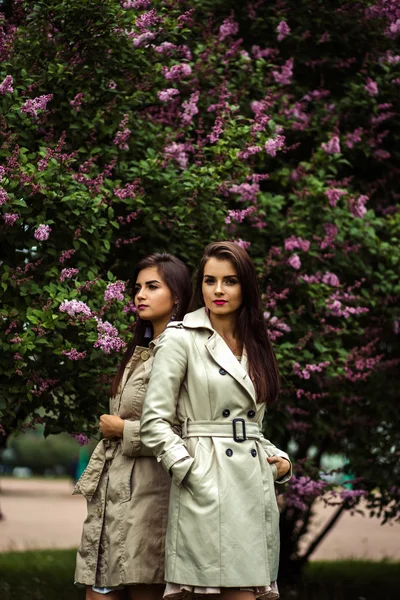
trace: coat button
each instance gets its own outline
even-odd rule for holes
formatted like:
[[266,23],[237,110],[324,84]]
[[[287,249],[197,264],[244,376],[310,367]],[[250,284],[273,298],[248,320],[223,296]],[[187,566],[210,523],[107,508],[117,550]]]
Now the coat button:
[[226,451],[226,455],[229,457],[230,457],[234,454],[233,453],[232,449],[228,448]]
[[249,410],[247,414],[248,417],[250,418],[254,418],[256,414],[254,410]]
[[251,455],[254,457],[258,456],[257,455],[257,451],[254,449],[251,450]]
[[228,373],[222,368],[221,369],[220,367],[219,372],[221,375],[225,375]]
[[147,361],[150,357],[150,352],[147,350],[143,350],[145,351],[142,351],[140,356],[143,361]]
[[229,417],[230,415],[230,410],[228,409],[224,409],[222,413],[223,417]]

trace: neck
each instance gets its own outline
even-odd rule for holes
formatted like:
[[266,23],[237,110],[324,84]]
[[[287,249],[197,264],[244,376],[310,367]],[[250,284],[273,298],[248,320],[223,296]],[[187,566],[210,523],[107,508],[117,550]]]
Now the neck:
[[215,315],[210,313],[209,317],[213,328],[217,333],[223,337],[228,338],[235,338],[236,334],[238,318],[237,312],[226,315]]
[[170,320],[169,316],[168,318],[160,320],[161,321],[152,321],[153,331],[153,339],[159,336],[166,328]]

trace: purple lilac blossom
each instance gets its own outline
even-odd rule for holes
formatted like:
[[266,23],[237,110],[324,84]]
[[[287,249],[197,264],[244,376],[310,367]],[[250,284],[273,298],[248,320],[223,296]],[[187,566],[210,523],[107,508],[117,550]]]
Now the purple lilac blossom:
[[45,110],[47,107],[47,103],[53,99],[53,94],[47,94],[49,95],[44,95],[31,99],[27,100],[21,108],[21,112],[29,115],[33,117],[37,117],[37,110]]
[[118,281],[113,283],[108,284],[104,294],[104,301],[106,302],[110,301],[114,299],[122,301],[124,300],[125,287],[125,283],[122,281]]
[[14,91],[13,86],[13,80],[12,76],[8,75],[9,76],[6,76],[2,83],[0,85],[0,94],[4,95],[7,93],[11,93]]
[[9,198],[7,193],[5,189],[0,187],[0,206],[1,206],[7,202]]
[[13,226],[18,218],[19,218],[19,215],[16,213],[10,214],[12,213],[7,213],[3,214],[3,219],[6,225],[11,226]]
[[285,21],[281,21],[278,25],[276,29],[276,30],[278,34],[277,38],[278,42],[281,42],[291,31],[290,27],[289,27]]
[[335,188],[331,188],[327,190],[324,193],[328,198],[330,206],[335,207],[338,201],[342,196],[347,195],[348,191]]
[[39,241],[46,241],[49,237],[50,233],[52,230],[50,226],[43,224],[42,224],[35,230],[34,234],[34,238]]
[[279,150],[284,146],[285,140],[285,136],[279,135],[277,137],[267,140],[264,146],[264,147],[266,151],[270,156],[275,157],[278,150]]
[[234,17],[230,17],[226,19],[225,19],[220,27],[219,32],[219,40],[221,41],[225,39],[226,37],[235,35],[238,33],[239,29],[238,23],[232,18]]
[[90,440],[85,434],[81,433],[72,433],[71,436],[72,437],[77,441],[80,446],[86,445],[90,443]]
[[330,272],[326,272],[323,276],[322,278],[322,282],[327,285],[329,285],[333,287],[338,287],[340,286],[340,282],[336,274]]
[[83,95],[82,93],[78,93],[70,102],[70,105],[78,112],[82,103]]
[[297,254],[293,254],[287,261],[290,266],[296,270],[300,269],[301,265],[301,261],[298,255]]
[[367,78],[367,82],[364,87],[370,96],[377,96],[379,93],[379,91],[377,83],[370,78]]
[[251,244],[251,242],[245,241],[240,238],[236,240],[234,240],[234,242],[235,244],[242,248],[246,250]]
[[192,72],[191,66],[185,63],[181,63],[183,64],[174,65],[169,69],[163,65],[162,70],[163,76],[168,80],[180,80],[185,77],[189,76]]
[[60,312],[66,312],[70,317],[74,317],[79,314],[87,319],[92,317],[92,313],[90,308],[82,301],[78,301],[74,299],[72,300],[66,300],[62,302],[59,308]]
[[86,351],[80,352],[76,350],[78,349],[72,348],[71,350],[67,351],[68,350],[63,350],[61,354],[68,357],[70,360],[75,361],[84,359],[86,357],[87,353]]
[[174,96],[179,95],[180,91],[174,88],[168,88],[158,92],[157,95],[160,101],[165,102],[167,102],[171,100]]
[[164,148],[164,154],[167,159],[174,159],[182,168],[186,168],[188,161],[188,152],[192,150],[192,146],[190,144],[173,142]]
[[290,85],[293,74],[293,68],[294,60],[295,59],[291,58],[285,62],[285,63],[282,67],[280,72],[278,71],[273,71],[272,74],[274,78],[275,82],[284,85]]
[[197,106],[197,103],[199,99],[199,91],[192,93],[188,102],[183,102],[182,107],[184,111],[182,115],[182,124],[188,125],[192,122],[193,116],[197,114],[199,110]]
[[251,206],[246,209],[242,210],[230,210],[228,211],[228,215],[225,219],[225,223],[228,224],[232,223],[232,221],[239,223],[242,223],[245,218],[251,214],[256,210],[255,206]]
[[285,251],[292,251],[297,248],[300,249],[305,252],[309,252],[308,251],[310,247],[310,241],[306,240],[304,240],[300,237],[292,236],[286,239],[285,238],[284,245]]
[[369,197],[365,195],[360,195],[357,199],[351,198],[348,200],[350,211],[352,215],[359,218],[363,218],[367,211],[365,204],[369,201]]
[[60,281],[65,281],[65,279],[69,279],[73,277],[79,273],[79,269],[73,268],[63,268],[60,275]]
[[339,153],[341,152],[339,136],[335,135],[326,143],[322,143],[321,146],[324,151],[328,154],[332,154]]

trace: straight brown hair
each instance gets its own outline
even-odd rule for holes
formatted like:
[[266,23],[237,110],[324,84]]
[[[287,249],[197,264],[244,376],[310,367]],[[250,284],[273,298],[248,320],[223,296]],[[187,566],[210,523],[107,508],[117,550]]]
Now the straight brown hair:
[[[138,275],[141,270],[152,267],[157,267],[160,276],[169,289],[172,295],[178,298],[178,309],[174,319],[178,321],[182,320],[188,310],[188,306],[191,294],[191,281],[189,271],[182,261],[173,255],[166,253],[154,253],[145,258],[141,259],[137,264],[132,279],[132,299],[134,300],[136,294],[135,290],[135,286]],[[117,395],[122,377],[127,364],[135,350],[136,346],[143,346],[149,339],[146,335],[146,329],[150,328],[151,340],[153,336],[153,332],[151,323],[142,319],[138,315],[134,328],[134,333],[133,338],[129,344],[115,375],[111,387],[111,393],[112,397]]]
[[241,286],[243,301],[239,314],[237,328],[235,335],[246,350],[248,358],[250,375],[255,386],[258,403],[276,401],[279,392],[280,382],[279,371],[274,351],[268,333],[263,313],[260,292],[256,270],[250,258],[245,250],[233,242],[223,241],[211,243],[206,247],[198,269],[193,297],[191,301],[190,310],[194,310],[204,304],[202,289],[205,265],[210,258],[214,258],[218,260],[229,260],[236,268]]

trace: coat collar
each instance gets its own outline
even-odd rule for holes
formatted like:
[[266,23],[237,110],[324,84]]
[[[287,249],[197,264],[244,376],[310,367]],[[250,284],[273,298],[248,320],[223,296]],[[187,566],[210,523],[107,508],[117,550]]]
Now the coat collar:
[[185,328],[196,329],[206,329],[209,333],[205,346],[214,360],[242,386],[249,394],[255,403],[256,399],[255,389],[248,373],[248,361],[245,349],[243,351],[242,361],[239,362],[220,335],[213,329],[209,318],[205,309],[202,308],[194,312],[189,313],[185,316],[182,323]]

